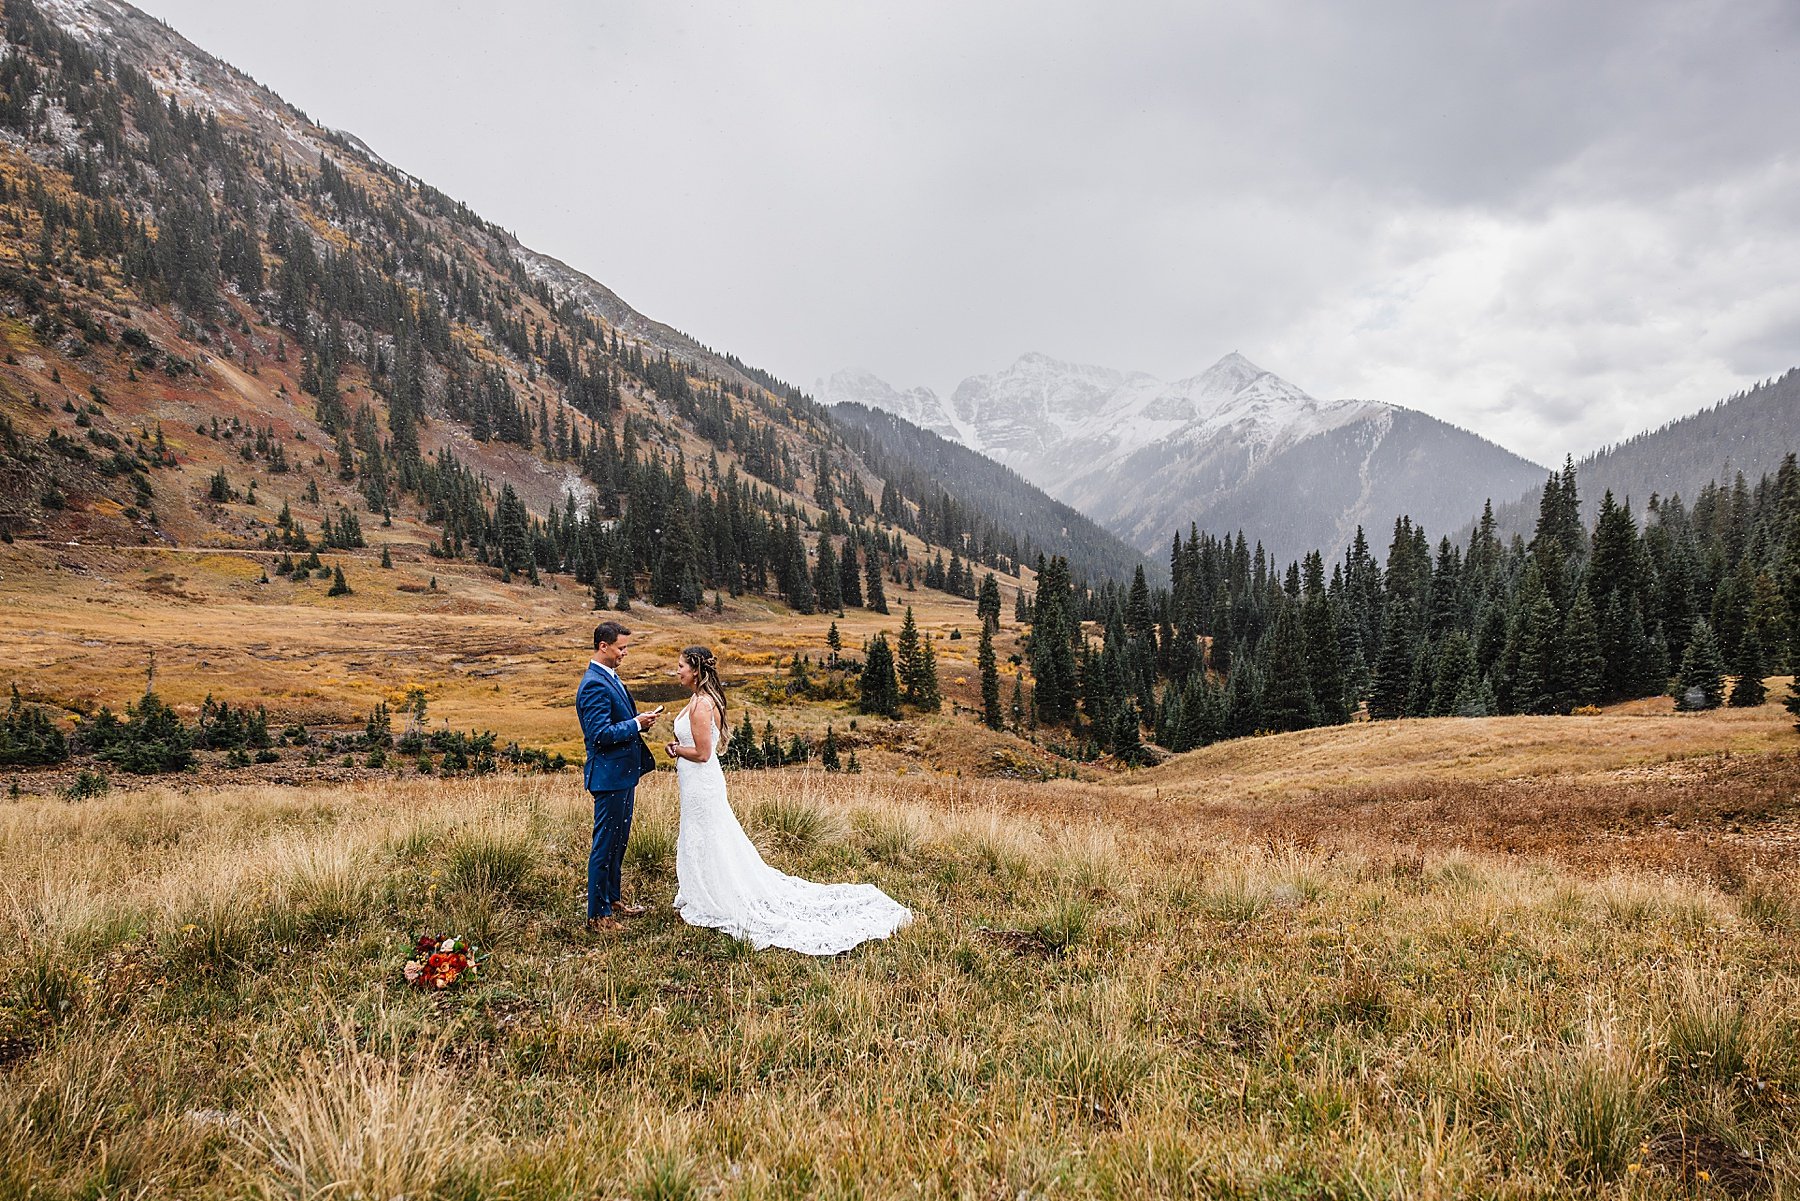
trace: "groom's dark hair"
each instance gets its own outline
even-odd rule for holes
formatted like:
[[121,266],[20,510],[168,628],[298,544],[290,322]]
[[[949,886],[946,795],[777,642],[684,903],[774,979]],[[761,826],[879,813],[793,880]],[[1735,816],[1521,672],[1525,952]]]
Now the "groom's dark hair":
[[632,632],[620,623],[612,620],[600,622],[596,627],[594,633],[594,643],[596,651],[601,645],[614,643],[620,635],[628,635]]

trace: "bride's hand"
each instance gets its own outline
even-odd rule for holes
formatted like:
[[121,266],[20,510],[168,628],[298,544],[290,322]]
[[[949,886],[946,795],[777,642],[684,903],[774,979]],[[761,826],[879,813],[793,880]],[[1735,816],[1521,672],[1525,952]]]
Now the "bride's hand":
[[676,749],[680,744],[672,741],[666,744],[665,749],[670,758],[678,758]]

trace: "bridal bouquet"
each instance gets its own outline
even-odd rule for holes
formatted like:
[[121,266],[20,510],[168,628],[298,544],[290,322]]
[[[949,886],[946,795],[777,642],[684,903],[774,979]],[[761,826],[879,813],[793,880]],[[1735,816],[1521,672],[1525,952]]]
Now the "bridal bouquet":
[[408,983],[419,989],[429,991],[443,990],[460,981],[477,977],[481,961],[476,948],[464,938],[442,935],[423,935],[416,941],[411,959],[404,965],[403,974]]

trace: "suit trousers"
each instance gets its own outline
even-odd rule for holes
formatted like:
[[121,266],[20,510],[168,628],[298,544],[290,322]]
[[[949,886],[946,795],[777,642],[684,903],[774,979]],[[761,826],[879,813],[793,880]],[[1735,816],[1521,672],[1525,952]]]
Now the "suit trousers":
[[610,915],[613,904],[620,899],[622,865],[633,817],[635,787],[593,792],[594,822],[588,870],[587,917],[592,918]]

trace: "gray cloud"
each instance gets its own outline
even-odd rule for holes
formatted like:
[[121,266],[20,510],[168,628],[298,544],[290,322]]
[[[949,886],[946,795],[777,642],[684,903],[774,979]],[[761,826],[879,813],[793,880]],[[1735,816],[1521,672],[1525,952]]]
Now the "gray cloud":
[[1548,463],[1661,422],[1799,362],[1800,184],[1800,9],[1782,0],[1321,4],[1050,3],[850,5],[346,3],[227,5],[211,0],[147,0],[147,8],[328,123],[355,131],[385,156],[614,287],[639,308],[801,383],[854,362],[903,385],[949,386],[1031,350],[1179,377],[1234,348],[1321,396],[1365,395],[1426,409]]

